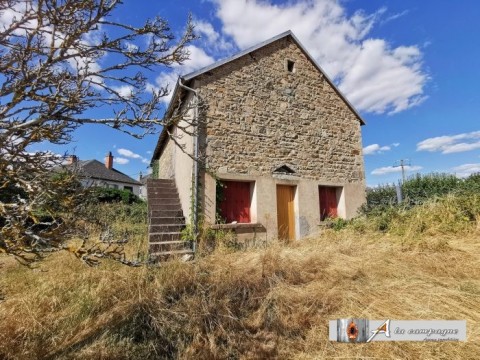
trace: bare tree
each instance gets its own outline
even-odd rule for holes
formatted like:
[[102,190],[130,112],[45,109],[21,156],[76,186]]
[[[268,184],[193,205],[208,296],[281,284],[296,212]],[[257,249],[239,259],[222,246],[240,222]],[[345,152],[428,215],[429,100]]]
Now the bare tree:
[[[189,18],[182,36],[176,41],[167,22],[159,17],[147,21],[141,26],[137,27],[115,21],[112,15],[121,4],[121,0],[0,0],[0,230],[0,252],[11,254],[27,262],[34,261],[47,251],[53,251],[64,248],[65,218],[55,215],[72,209],[77,192],[71,190],[75,183],[73,177],[65,176],[52,179],[51,169],[62,161],[61,157],[48,153],[31,153],[28,148],[35,143],[48,142],[55,144],[64,144],[71,141],[73,131],[84,124],[99,124],[113,128],[139,138],[157,131],[159,125],[163,125],[161,99],[170,91],[165,87],[155,88],[149,84],[144,72],[156,70],[160,67],[180,64],[189,57],[186,45],[196,38]],[[111,113],[108,117],[94,118],[92,109],[102,107]],[[92,252],[100,253],[97,247]]]

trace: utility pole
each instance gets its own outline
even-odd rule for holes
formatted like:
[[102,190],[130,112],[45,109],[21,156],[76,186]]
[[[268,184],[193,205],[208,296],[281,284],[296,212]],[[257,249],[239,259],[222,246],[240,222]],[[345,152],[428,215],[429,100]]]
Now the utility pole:
[[406,178],[405,173],[405,167],[407,166],[411,166],[410,160],[406,159],[400,159],[402,160],[398,160],[394,165],[394,167],[401,167],[402,175],[402,184],[405,183]]

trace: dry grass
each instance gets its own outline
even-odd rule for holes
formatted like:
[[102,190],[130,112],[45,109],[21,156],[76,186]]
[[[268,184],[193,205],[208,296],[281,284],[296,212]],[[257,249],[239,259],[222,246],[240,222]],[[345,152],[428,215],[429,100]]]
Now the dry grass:
[[[480,359],[480,252],[480,233],[473,222],[468,227],[457,233],[412,233],[409,238],[375,232],[362,228],[362,235],[353,226],[341,231],[328,230],[315,238],[289,245],[275,244],[266,249],[254,249],[232,253],[218,252],[192,263],[172,262],[161,268],[128,268],[106,262],[99,268],[89,269],[67,254],[55,254],[33,271],[18,265],[10,259],[1,259],[0,279],[5,298],[0,304],[0,359],[34,359],[51,358],[74,359],[146,359],[167,358],[202,359],[285,358],[308,359],[334,358],[363,359],[379,358],[414,359]],[[356,345],[328,342],[328,320],[347,317],[363,317],[373,319],[467,319],[468,341],[459,343],[375,343]]]

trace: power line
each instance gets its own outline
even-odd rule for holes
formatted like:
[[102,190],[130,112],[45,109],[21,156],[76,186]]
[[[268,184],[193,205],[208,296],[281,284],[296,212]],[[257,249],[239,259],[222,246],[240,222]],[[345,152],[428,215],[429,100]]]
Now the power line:
[[396,161],[393,167],[401,167],[402,175],[402,184],[405,183],[406,178],[405,173],[405,167],[410,166],[411,166],[410,160],[408,159],[403,159]]

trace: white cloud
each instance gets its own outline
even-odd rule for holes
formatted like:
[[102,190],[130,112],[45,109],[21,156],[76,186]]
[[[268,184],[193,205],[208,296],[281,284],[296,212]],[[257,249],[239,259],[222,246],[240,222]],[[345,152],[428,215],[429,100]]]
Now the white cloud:
[[139,50],[139,48],[136,44],[129,42],[125,42],[125,46],[127,51],[131,52],[135,52]]
[[129,159],[118,157],[114,157],[113,161],[115,161],[113,162],[120,165],[124,165],[129,163]]
[[418,105],[427,98],[422,93],[428,77],[422,67],[422,54],[418,46],[406,46],[392,47],[386,40],[367,37],[374,25],[378,22],[385,10],[381,9],[373,15],[358,11],[349,17],[338,0],[300,0],[295,2],[289,1],[282,4],[274,4],[269,0],[240,1],[236,0],[209,0],[216,5],[216,15],[223,23],[222,32],[233,39],[240,49],[251,46],[287,30],[291,29],[325,70],[329,76],[339,83],[339,87],[359,110],[376,113],[396,113]]
[[216,31],[211,23],[203,20],[194,20],[195,31],[205,43],[209,48],[212,48],[218,51],[225,51],[232,50],[235,46],[230,42],[223,36]]
[[467,177],[471,175],[471,174],[480,173],[480,163],[476,163],[474,164],[466,164],[462,165],[452,168],[452,171],[459,177]]
[[473,131],[475,132],[466,133],[450,136],[444,136],[429,138],[418,143],[417,146],[417,151],[442,152],[440,153],[445,154],[463,152],[480,149],[480,131]]
[[182,64],[175,64],[171,66],[181,71],[182,76],[188,73],[199,69],[209,65],[216,61],[215,59],[206,53],[204,49],[193,45],[190,45],[186,47],[189,54],[189,59]]
[[123,85],[121,86],[111,86],[112,90],[116,91],[121,98],[124,98],[126,99],[131,98],[134,90],[133,86],[127,85]]
[[[401,172],[402,170],[400,166],[390,166],[386,167],[383,167],[375,169],[370,173],[373,175],[383,175],[393,173]],[[420,166],[404,166],[405,171],[417,171],[422,169],[422,167]]]
[[123,156],[134,159],[141,159],[142,157],[138,154],[135,153],[130,150],[122,148],[121,148],[117,150],[118,153]]
[[145,158],[140,155],[135,153],[130,150],[122,148],[121,148],[116,151],[121,155],[124,156],[124,157],[138,160],[142,160],[140,161],[145,164],[149,164],[150,162],[149,160]]
[[408,14],[409,12],[409,10],[405,10],[399,13],[394,14],[387,17],[380,23],[385,24],[391,21],[395,20]]
[[392,149],[391,148],[390,146],[381,146],[378,144],[372,144],[363,148],[363,154],[366,155],[371,155],[383,153],[384,151],[388,151]]
[[194,21],[195,32],[201,36],[205,37],[206,39],[209,43],[213,43],[217,41],[220,37],[220,36],[215,30],[211,24],[205,21],[199,20]]

